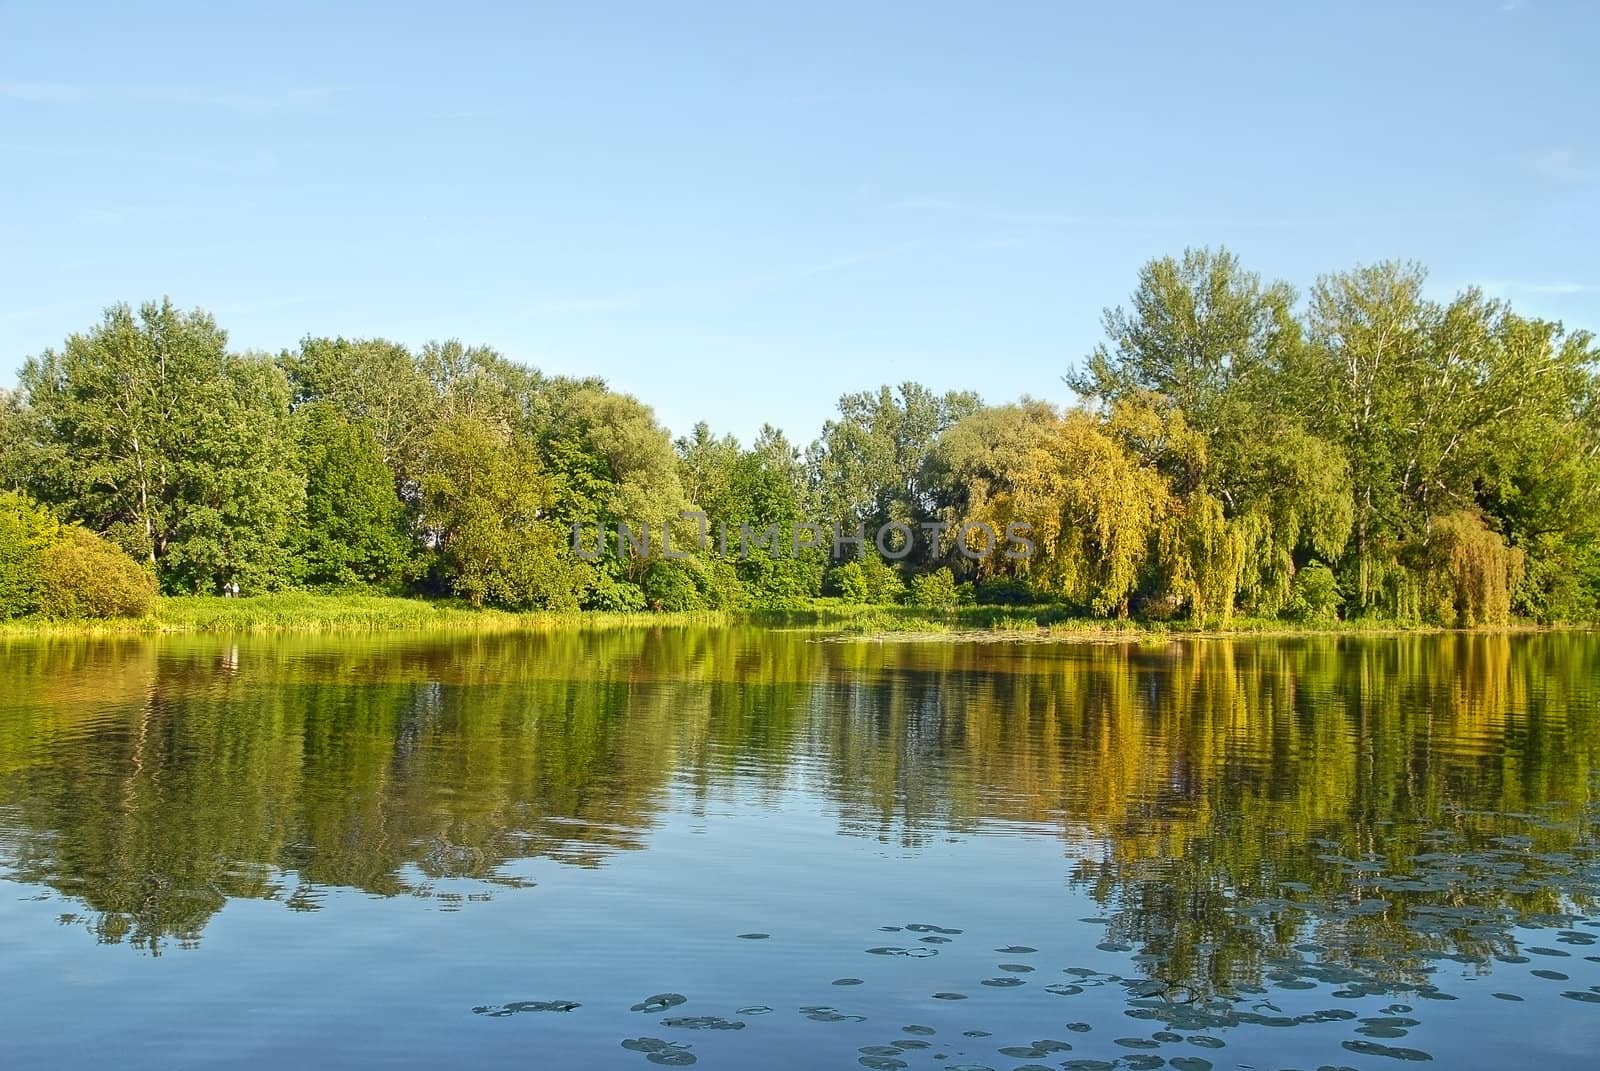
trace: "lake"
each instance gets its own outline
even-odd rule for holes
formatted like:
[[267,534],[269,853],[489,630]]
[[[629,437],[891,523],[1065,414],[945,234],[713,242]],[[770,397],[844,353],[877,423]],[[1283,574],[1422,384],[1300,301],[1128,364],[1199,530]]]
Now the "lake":
[[730,1068],[1390,1068],[1425,1059],[1447,1068],[1594,1068],[1600,1039],[1600,636],[1578,633],[1042,642],[888,641],[747,628],[601,629],[501,636],[180,637],[0,645],[0,1061],[5,1068],[343,1067]]

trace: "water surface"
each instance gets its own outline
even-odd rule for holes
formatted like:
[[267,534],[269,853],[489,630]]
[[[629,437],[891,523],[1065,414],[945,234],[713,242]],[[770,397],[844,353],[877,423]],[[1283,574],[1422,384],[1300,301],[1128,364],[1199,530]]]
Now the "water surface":
[[464,1067],[1221,1068],[1593,1066],[1600,1039],[1600,637],[1565,634],[1055,644],[834,642],[812,633],[724,629],[643,629],[494,637],[170,638],[0,646],[0,1067],[460,1066]]

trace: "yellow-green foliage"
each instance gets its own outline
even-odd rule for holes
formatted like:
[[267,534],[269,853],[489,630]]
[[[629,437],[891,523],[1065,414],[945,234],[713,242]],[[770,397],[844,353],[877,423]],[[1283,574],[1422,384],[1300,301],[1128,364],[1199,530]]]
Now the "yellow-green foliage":
[[40,556],[51,541],[58,526],[49,516],[19,493],[0,492],[0,618],[22,616],[35,613],[40,603],[42,584],[39,566]]
[[63,526],[59,538],[42,552],[40,564],[43,587],[40,612],[50,617],[85,618],[139,617],[148,612],[156,597],[157,587],[153,576],[121,550],[79,526]]
[[14,492],[0,494],[0,617],[39,615],[62,618],[138,617],[149,611],[157,593],[154,578],[120,549],[77,525],[63,525],[25,497]]
[[1225,517],[1222,503],[1212,495],[1198,492],[1183,504],[1180,511],[1171,515],[1163,526],[1160,539],[1160,557],[1169,570],[1169,592],[1190,609],[1192,618],[1201,623],[1216,622],[1225,625],[1230,621],[1252,543],[1250,528],[1259,523],[1253,517],[1231,521]]
[[1464,626],[1501,625],[1509,623],[1511,594],[1522,579],[1525,558],[1520,548],[1508,547],[1501,536],[1487,527],[1480,513],[1464,509],[1435,520],[1427,540],[1427,602],[1425,609],[1436,622]]
[[978,564],[980,578],[1006,571],[1027,575],[1039,591],[1091,606],[1097,613],[1126,612],[1160,524],[1170,508],[1170,493],[1159,471],[1142,464],[1109,434],[1096,416],[1079,410],[1063,414],[1045,403],[1029,402],[986,410],[957,427],[945,444],[940,463],[966,483],[965,502],[951,513],[955,523],[988,523],[1000,534],[1013,521],[1028,523],[1037,552],[1030,560],[1012,561],[997,553]]

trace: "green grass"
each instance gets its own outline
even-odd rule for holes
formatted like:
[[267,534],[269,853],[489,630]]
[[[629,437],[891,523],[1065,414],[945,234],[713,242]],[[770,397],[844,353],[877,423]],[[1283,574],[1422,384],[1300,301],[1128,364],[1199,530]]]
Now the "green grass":
[[1225,628],[1186,621],[1163,622],[1090,617],[1069,606],[962,606],[952,609],[845,604],[836,599],[818,599],[796,609],[672,613],[552,612],[519,613],[476,608],[459,601],[371,595],[294,592],[232,599],[210,596],[162,597],[150,614],[138,619],[88,620],[23,619],[0,622],[0,637],[158,634],[162,633],[473,632],[498,632],[652,626],[752,624],[757,626],[822,628],[848,635],[1016,639],[1075,636],[1252,635],[1346,634],[1445,631],[1413,624],[1367,620],[1306,625],[1275,619],[1234,618]]
[[209,596],[161,597],[152,613],[137,619],[85,620],[24,619],[0,623],[0,636],[43,635],[119,635],[153,633],[350,632],[425,631],[479,632],[548,630],[556,628],[725,623],[729,616],[717,612],[673,613],[517,613],[477,608],[455,601],[367,595],[293,592],[232,599]]

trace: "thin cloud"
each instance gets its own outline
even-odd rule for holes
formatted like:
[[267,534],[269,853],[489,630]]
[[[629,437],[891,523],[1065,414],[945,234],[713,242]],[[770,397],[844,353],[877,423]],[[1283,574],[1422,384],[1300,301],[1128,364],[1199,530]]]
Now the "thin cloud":
[[199,107],[250,115],[261,115],[313,106],[325,102],[339,91],[335,86],[298,86],[257,89],[242,89],[188,86],[94,86],[54,82],[0,80],[0,98],[34,104],[155,105]]
[[86,94],[82,87],[61,83],[0,80],[0,97],[29,103],[52,103],[72,101],[80,99]]
[[1600,169],[1584,161],[1576,151],[1568,147],[1550,149],[1535,158],[1534,167],[1537,172],[1549,178],[1566,181],[1579,181],[1600,177]]
[[696,301],[716,301],[789,283],[796,283],[837,274],[858,266],[894,257],[924,244],[919,240],[872,248],[831,258],[753,273],[741,277],[697,283],[650,285],[624,293],[609,295],[544,298],[527,303],[519,311],[519,318],[525,319],[560,315],[612,312],[648,305],[675,304]]
[[94,227],[112,227],[119,226],[127,222],[127,215],[119,210],[105,209],[93,209],[81,213],[77,218],[80,225]]
[[523,308],[523,312],[532,316],[579,314],[612,311],[627,307],[630,303],[627,299],[616,297],[569,297],[545,299],[533,302]]
[[919,196],[889,202],[890,210],[945,213],[985,222],[1024,226],[1057,227],[1119,227],[1133,229],[1186,229],[1196,227],[1239,229],[1281,229],[1346,227],[1379,221],[1389,222],[1425,218],[1458,218],[1456,213],[1414,212],[1380,215],[1276,215],[1211,217],[1197,216],[1156,216],[1044,210],[1021,210],[939,196]]
[[1521,294],[1543,296],[1567,296],[1600,292],[1600,285],[1575,281],[1540,282],[1516,280],[1493,280],[1478,284],[1485,292],[1500,295]]

